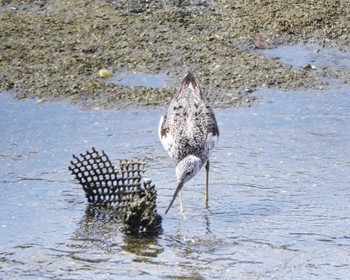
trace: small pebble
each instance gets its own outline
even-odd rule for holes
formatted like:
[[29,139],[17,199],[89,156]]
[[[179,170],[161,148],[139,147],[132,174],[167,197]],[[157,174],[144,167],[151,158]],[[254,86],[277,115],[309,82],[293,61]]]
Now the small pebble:
[[106,69],[102,69],[98,71],[99,76],[102,78],[108,78],[112,76],[112,72]]

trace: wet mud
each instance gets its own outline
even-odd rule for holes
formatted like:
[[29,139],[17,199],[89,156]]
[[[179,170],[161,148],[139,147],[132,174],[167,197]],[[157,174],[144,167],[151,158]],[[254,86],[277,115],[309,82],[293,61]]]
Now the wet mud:
[[348,50],[349,41],[350,4],[346,1],[222,1],[200,0],[108,1],[84,0],[70,1],[44,0],[21,1],[0,0],[0,76],[0,91],[14,91],[18,98],[34,98],[50,101],[60,100],[81,104],[86,107],[119,108],[128,105],[159,105],[169,101],[177,86],[176,82],[162,87],[132,86],[118,85],[99,75],[100,70],[105,69],[113,73],[124,73],[135,72],[166,75],[174,81],[179,81],[188,70],[194,72],[214,106],[221,107],[251,103],[254,99],[252,92],[261,87],[275,87],[283,90],[302,88],[322,88],[332,79],[347,81],[349,77],[348,70],[331,66],[314,71],[306,67],[295,68],[274,57],[265,56],[254,46],[253,39],[258,34],[265,38],[269,47],[302,43],[313,43],[323,47],[335,47],[341,50]]

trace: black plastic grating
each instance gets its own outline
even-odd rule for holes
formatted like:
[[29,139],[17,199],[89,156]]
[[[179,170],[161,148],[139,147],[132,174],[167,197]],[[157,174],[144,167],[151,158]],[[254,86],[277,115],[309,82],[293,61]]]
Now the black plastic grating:
[[129,161],[125,160],[120,161],[120,171],[117,171],[103,150],[101,154],[92,147],[92,150],[78,156],[73,155],[73,159],[69,169],[82,186],[85,192],[88,202],[94,205],[103,206],[111,206],[118,210],[126,210],[134,200],[134,198],[139,199],[143,197],[147,197],[147,201],[151,202],[151,208],[156,210],[156,190],[154,185],[151,185],[151,180],[142,180],[142,176],[145,170],[145,166],[146,162],[142,159],[137,159]]

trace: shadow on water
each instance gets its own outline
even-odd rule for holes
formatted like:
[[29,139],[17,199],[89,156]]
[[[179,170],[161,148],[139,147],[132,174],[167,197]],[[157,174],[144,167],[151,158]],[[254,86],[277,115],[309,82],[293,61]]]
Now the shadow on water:
[[[94,209],[88,206],[82,219],[78,224],[79,227],[75,230],[73,238],[71,238],[73,247],[78,248],[89,248],[94,250],[98,249],[113,254],[117,253],[120,249],[140,257],[156,257],[163,251],[162,247],[157,244],[158,237],[139,237],[131,235],[126,235],[122,233],[123,225],[116,217],[107,215],[98,209]],[[79,258],[82,260],[90,260],[90,253],[88,250],[86,254],[75,256],[75,259]],[[96,261],[96,259],[92,257],[91,261]]]
[[[282,92],[272,89],[258,91],[259,102],[252,107],[220,109],[215,110],[221,133],[220,141],[211,158],[210,191],[209,208],[204,207],[204,169],[183,189],[185,215],[179,215],[178,201],[165,217],[164,212],[172,196],[176,181],[174,164],[162,148],[157,135],[158,120],[164,108],[136,108],[113,111],[81,111],[77,107],[63,104],[38,104],[34,101],[16,101],[4,92],[0,96],[0,127],[2,134],[0,141],[0,186],[2,197],[0,208],[0,241],[1,275],[5,278],[54,279],[162,279],[166,278],[205,279],[347,279],[350,269],[350,210],[349,206],[350,130],[350,88],[346,84],[330,90],[301,92]],[[148,161],[146,174],[156,186],[158,211],[163,217],[164,234],[150,238],[140,238],[124,235],[117,220],[92,215],[87,209],[83,190],[72,178],[67,168],[72,156],[91,148],[104,149],[113,161],[143,157]]]

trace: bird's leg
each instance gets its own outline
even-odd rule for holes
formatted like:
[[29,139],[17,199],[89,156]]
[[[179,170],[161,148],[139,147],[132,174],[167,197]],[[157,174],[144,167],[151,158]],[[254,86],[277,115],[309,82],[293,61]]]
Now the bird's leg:
[[179,195],[180,207],[180,211],[182,215],[184,212],[182,200],[182,191],[180,191]]
[[206,185],[205,200],[206,206],[208,206],[209,194],[209,170],[210,164],[209,160],[207,160],[205,168],[206,170]]

